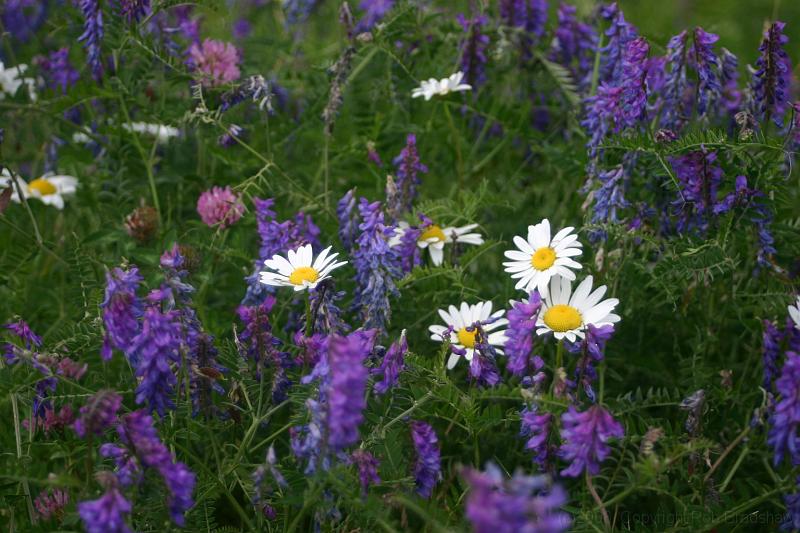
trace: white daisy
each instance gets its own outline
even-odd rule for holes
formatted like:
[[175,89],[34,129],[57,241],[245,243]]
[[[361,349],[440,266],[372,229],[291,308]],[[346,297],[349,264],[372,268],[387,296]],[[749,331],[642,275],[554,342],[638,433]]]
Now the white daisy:
[[287,257],[276,255],[264,262],[265,266],[276,272],[264,271],[260,272],[260,282],[267,285],[278,286],[291,286],[296,291],[315,288],[319,282],[330,277],[331,271],[347,263],[346,261],[336,262],[337,253],[329,254],[332,247],[328,247],[319,254],[317,258],[313,260],[312,246],[308,244],[294,250],[288,251]]
[[796,328],[800,329],[800,296],[797,296],[794,306],[790,305],[788,307],[788,311],[791,318],[794,323]]
[[597,327],[614,324],[619,321],[620,317],[612,312],[619,302],[615,297],[601,301],[608,288],[604,285],[599,287],[592,292],[593,276],[587,276],[577,287],[573,294],[571,281],[561,276],[554,276],[550,282],[549,296],[543,300],[543,304],[537,320],[537,334],[541,335],[552,332],[557,340],[565,338],[573,343],[577,338],[584,338],[584,331],[589,324]]
[[472,86],[462,82],[465,73],[459,71],[449,77],[438,80],[434,78],[421,82],[419,87],[415,88],[412,92],[412,98],[423,96],[427,102],[435,95],[446,95],[452,92],[458,92],[471,90]]
[[568,227],[561,230],[551,239],[551,229],[548,219],[544,219],[538,224],[529,226],[527,240],[519,236],[515,236],[513,240],[519,250],[507,250],[504,255],[511,260],[503,263],[506,272],[510,273],[512,278],[519,278],[515,288],[527,291],[538,289],[542,297],[546,297],[550,280],[554,275],[560,275],[569,280],[575,280],[575,274],[569,269],[581,269],[581,264],[570,258],[582,255],[581,244],[577,239],[577,234],[573,233],[574,227]]
[[[23,196],[27,199],[35,198],[48,205],[51,205],[60,210],[64,208],[64,197],[74,194],[77,189],[78,179],[72,176],[64,175],[55,175],[52,173],[46,173],[41,177],[27,182],[18,178],[17,181],[22,191]],[[12,188],[12,194],[11,199],[16,202],[21,202],[17,189],[12,181],[7,169],[4,168],[0,176],[0,188],[4,188],[8,186]]]
[[[443,263],[445,244],[458,243],[476,245],[482,245],[484,242],[483,237],[478,233],[470,232],[478,226],[478,224],[471,224],[459,227],[447,227],[443,228],[437,225],[432,224],[424,229],[417,241],[417,246],[422,249],[428,249],[434,265],[438,266]],[[403,236],[410,228],[408,223],[402,221],[399,222],[394,234],[389,241],[389,245],[393,247],[399,245]]]
[[[433,341],[445,342],[444,334],[451,325],[453,329],[449,335],[451,345],[464,349],[467,353],[463,356],[467,361],[471,361],[475,353],[476,333],[475,325],[490,319],[498,319],[491,323],[481,325],[482,329],[488,336],[487,340],[490,345],[501,348],[506,339],[505,330],[495,331],[508,324],[508,320],[503,317],[505,310],[500,310],[492,314],[492,302],[488,301],[472,305],[462,302],[459,309],[451,304],[447,310],[441,309],[437,311],[447,326],[435,325],[428,326]],[[460,356],[456,353],[451,353],[447,365],[447,369],[452,369],[458,361]],[[498,353],[503,354],[502,349],[496,349]],[[468,328],[473,328],[471,332]]]
[[22,64],[12,67],[5,68],[4,64],[0,60],[0,99],[4,99],[6,94],[13,96],[24,83],[27,87],[31,100],[36,100],[36,96],[35,87],[36,83],[34,79],[21,76],[27,69],[27,65]]

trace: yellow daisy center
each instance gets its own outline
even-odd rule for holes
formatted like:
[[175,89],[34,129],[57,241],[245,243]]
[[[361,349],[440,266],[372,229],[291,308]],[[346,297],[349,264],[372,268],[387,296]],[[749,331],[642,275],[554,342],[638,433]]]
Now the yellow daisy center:
[[457,331],[457,335],[459,343],[467,348],[474,348],[476,341],[477,328],[473,329],[473,330],[469,332],[465,326]]
[[431,225],[420,235],[419,240],[422,241],[432,240],[435,239],[436,241],[443,242],[446,240],[446,236],[440,226],[436,225]]
[[561,304],[550,307],[543,316],[544,323],[552,330],[556,332],[563,332],[579,328],[582,324],[582,317],[578,310],[568,305]]
[[551,247],[542,247],[535,251],[530,260],[532,266],[537,270],[542,271],[546,270],[552,266],[556,259],[556,253]]
[[289,277],[289,282],[295,285],[301,285],[305,282],[314,283],[319,277],[319,273],[313,267],[299,267],[294,270]]
[[44,178],[38,178],[28,183],[28,187],[39,192],[43,196],[51,195],[57,193],[57,189],[51,182]]

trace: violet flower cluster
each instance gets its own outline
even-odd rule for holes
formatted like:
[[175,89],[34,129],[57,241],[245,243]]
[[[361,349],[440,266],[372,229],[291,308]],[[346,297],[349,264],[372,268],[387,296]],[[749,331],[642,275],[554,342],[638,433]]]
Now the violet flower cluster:
[[376,376],[381,376],[381,380],[374,382],[374,390],[376,394],[383,395],[398,384],[400,373],[405,369],[405,356],[408,350],[405,329],[401,334],[399,340],[391,344],[390,348],[386,352],[378,368],[372,369],[372,374]]
[[568,500],[566,491],[559,485],[553,485],[548,476],[527,476],[518,471],[508,480],[497,466],[490,463],[483,472],[467,468],[463,475],[470,488],[466,503],[466,517],[471,523],[476,533],[556,533],[568,530],[571,524],[570,515],[562,509]]
[[357,246],[353,254],[353,263],[355,267],[357,284],[353,306],[358,310],[360,319],[366,329],[377,329],[383,331],[391,316],[390,296],[397,295],[398,291],[394,280],[401,277],[400,258],[396,250],[389,246],[389,240],[394,232],[394,226],[386,226],[380,202],[371,203],[365,198],[361,198],[358,208],[362,221],[359,227],[360,233],[356,242]]
[[568,4],[560,3],[557,14],[558,24],[549,57],[570,70],[579,87],[585,89],[589,87],[591,79],[598,38],[593,27],[583,22],[579,22],[576,16],[576,7]]
[[776,467],[787,455],[792,466],[800,464],[800,437],[798,433],[800,426],[800,353],[789,350],[786,354],[780,377],[774,382],[779,398],[772,411],[769,422],[770,427],[767,442],[773,449],[773,462]]
[[562,427],[561,434],[563,442],[558,452],[559,457],[571,464],[560,472],[561,476],[571,477],[580,477],[585,471],[590,475],[595,475],[599,473],[601,463],[607,459],[611,452],[608,441],[614,438],[621,439],[624,435],[623,428],[612,416],[609,412],[599,405],[593,405],[583,412],[580,412],[572,404],[561,416]]
[[438,438],[434,430],[428,423],[415,420],[410,423],[411,435],[416,454],[413,470],[417,493],[424,498],[430,498],[434,487],[441,480],[440,449],[438,443]]
[[376,24],[382,20],[385,16],[394,6],[396,0],[362,0],[359,5],[359,9],[365,12],[354,29],[359,33],[371,30]]
[[399,215],[411,211],[418,194],[417,188],[421,185],[420,173],[428,173],[428,167],[420,161],[415,134],[407,134],[406,145],[394,159],[396,184],[398,191],[395,204],[387,206],[389,212]]
[[580,385],[591,402],[595,402],[596,400],[593,384],[597,377],[595,366],[604,359],[605,345],[614,333],[614,325],[607,325],[599,327],[589,324],[585,331],[585,336],[583,340],[577,343],[567,344],[567,350],[571,353],[578,355],[578,359],[575,370],[575,384]]
[[527,300],[515,302],[506,314],[509,324],[506,334],[507,339],[504,345],[504,350],[507,357],[506,369],[514,375],[522,376],[528,373],[534,366],[533,343],[537,321],[541,307],[541,297],[538,291],[531,291]]
[[483,27],[487,25],[489,19],[484,15],[476,15],[469,18],[462,14],[458,14],[457,20],[465,33],[465,37],[461,46],[461,57],[460,61],[461,69],[465,76],[466,83],[476,89],[486,82],[486,65],[488,61],[487,50],[491,39],[483,31]]
[[526,406],[520,413],[521,425],[520,436],[526,439],[525,448],[533,454],[533,460],[540,468],[544,470],[548,468],[553,450],[552,446],[548,444],[553,417],[552,413],[541,412],[535,404],[529,408]]
[[88,56],[87,61],[94,78],[97,82],[102,78],[103,70],[103,63],[101,45],[104,36],[104,32],[102,11],[100,7],[99,0],[79,0],[79,6],[84,18],[84,31],[78,39],[87,51]]
[[143,303],[136,294],[139,287],[143,280],[137,267],[133,266],[126,270],[117,267],[106,274],[105,300],[100,304],[105,328],[105,335],[101,353],[103,360],[108,361],[112,356],[112,349],[123,351],[134,368],[137,364],[136,354],[130,351],[132,339],[140,332],[140,320],[144,313]]
[[765,125],[770,120],[780,127],[783,123],[783,118],[788,108],[791,73],[790,61],[784,48],[789,39],[783,32],[786,24],[777,20],[765,31],[763,40],[759,48],[760,55],[756,63],[750,86],[750,109],[753,115]]
[[79,80],[79,74],[72,65],[69,60],[69,48],[63,47],[45,56],[39,57],[36,62],[40,69],[46,81],[48,87],[63,94]]

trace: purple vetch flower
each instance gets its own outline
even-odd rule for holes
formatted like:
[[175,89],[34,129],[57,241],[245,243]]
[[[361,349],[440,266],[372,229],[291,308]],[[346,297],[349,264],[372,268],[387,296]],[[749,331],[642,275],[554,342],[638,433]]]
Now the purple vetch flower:
[[278,487],[285,488],[289,485],[276,465],[277,462],[274,447],[271,445],[267,452],[265,463],[258,466],[251,476],[253,480],[254,488],[254,493],[252,499],[253,505],[263,513],[266,518],[270,519],[274,519],[275,512],[269,502],[269,497],[273,494],[274,490],[272,480]]
[[403,273],[409,273],[416,267],[422,264],[422,250],[419,246],[419,241],[426,228],[433,225],[432,221],[423,214],[420,213],[420,218],[423,222],[419,227],[408,227],[403,232],[399,242],[395,247],[401,259],[401,267]]
[[773,408],[769,421],[770,427],[767,442],[774,450],[773,461],[775,466],[779,465],[787,454],[792,465],[800,465],[800,437],[798,437],[798,429],[800,425],[800,354],[793,351],[787,351],[780,377],[775,381],[775,385],[779,399]]
[[420,161],[416,143],[417,141],[415,134],[408,134],[406,141],[406,146],[403,148],[398,156],[394,158],[393,163],[397,169],[395,173],[397,188],[399,192],[398,199],[398,204],[392,211],[400,214],[406,212],[411,212],[413,205],[418,193],[417,189],[421,182],[419,174],[428,172],[428,167]]
[[131,343],[141,328],[139,321],[143,314],[143,305],[136,293],[143,280],[136,266],[132,266],[128,269],[115,268],[106,274],[105,300],[99,305],[103,310],[102,314],[105,327],[105,333],[102,352],[102,356],[105,361],[110,360],[113,348],[123,351],[134,368],[138,363],[135,353],[131,351]]
[[150,4],[150,0],[115,0],[116,8],[120,16],[124,17],[129,24],[137,23],[149,13],[151,8]]
[[143,410],[137,410],[122,416],[121,421],[117,429],[121,440],[139,460],[144,467],[151,468],[157,471],[161,476],[168,490],[167,504],[172,521],[179,526],[184,526],[184,514],[193,504],[192,495],[196,481],[196,475],[184,464],[174,460],[168,448],[161,442],[155,429],[152,417]]
[[558,10],[558,24],[549,57],[569,69],[580,87],[585,89],[589,86],[592,74],[596,48],[598,39],[595,30],[589,25],[578,21],[576,17],[576,7],[560,2]]
[[408,349],[408,345],[406,339],[406,331],[403,330],[398,341],[394,342],[386,352],[381,362],[379,368],[372,369],[372,374],[382,376],[381,380],[375,382],[374,387],[375,393],[380,395],[384,394],[390,389],[396,386],[399,380],[400,373],[404,370],[405,366],[404,359]]
[[427,499],[431,497],[434,486],[441,480],[440,449],[438,443],[438,438],[433,428],[425,422],[415,420],[410,422],[411,435],[416,453],[416,457],[413,470],[418,494]]
[[232,30],[232,34],[234,38],[241,41],[247,38],[252,32],[252,25],[247,18],[239,18],[234,24]]
[[[497,352],[495,348],[488,340],[488,335],[480,323],[475,323],[472,327],[468,326],[464,329],[469,333],[475,332],[474,339],[474,351],[473,356],[469,363],[469,375],[478,385],[492,387],[498,384],[501,380],[496,363]],[[462,350],[451,344],[451,351],[455,352],[462,356],[466,355],[466,350]],[[490,323],[489,320],[483,323]]]
[[349,190],[338,202],[336,212],[339,225],[338,234],[344,248],[348,252],[352,250],[354,244],[358,234],[358,214],[355,209],[357,202],[355,194],[357,190],[354,188]]
[[372,350],[376,335],[375,331],[367,331],[359,330],[347,336],[331,336],[328,352],[328,360],[330,375],[327,398],[328,402],[328,415],[327,426],[329,447],[335,452],[341,451],[357,442],[359,438],[358,428],[364,418],[363,411],[366,406],[365,391],[369,370],[363,365]]
[[10,33],[13,38],[23,43],[29,41],[38,30],[44,23],[47,18],[49,10],[49,2],[40,0],[6,0],[0,11],[0,20],[2,20],[4,30]]
[[286,16],[286,21],[289,26],[300,24],[306,21],[317,7],[321,4],[323,0],[281,0],[282,7]]
[[357,247],[353,253],[353,263],[355,267],[357,284],[354,300],[354,308],[358,309],[365,328],[383,330],[391,316],[390,296],[399,294],[394,280],[402,277],[398,252],[389,246],[389,240],[394,232],[394,227],[385,225],[384,218],[380,202],[369,203],[366,198],[361,198],[358,208],[363,222],[359,225],[360,234],[357,240]]
[[34,434],[40,428],[48,435],[53,432],[61,431],[70,426],[75,422],[75,415],[72,409],[69,405],[65,405],[58,411],[50,407],[44,407],[44,415],[37,415],[32,419],[27,419],[22,421],[22,426]]
[[606,43],[601,49],[599,81],[615,85],[619,85],[624,81],[622,73],[622,62],[623,52],[629,42],[638,36],[637,30],[633,25],[626,21],[616,2],[601,7],[600,14],[602,18],[609,22],[609,28],[605,31]]
[[272,327],[269,316],[275,302],[274,296],[268,294],[262,303],[251,306],[239,305],[237,313],[245,328],[239,333],[237,346],[242,357],[253,360],[256,364],[256,374],[260,377],[262,369],[278,362],[279,358],[277,353],[282,341],[272,335]]
[[697,114],[702,118],[714,106],[719,98],[722,89],[718,74],[722,66],[719,59],[713,51],[713,46],[719,38],[716,34],[709,33],[697,26],[693,32],[693,44],[689,52],[690,62],[697,73],[698,81],[696,90],[697,106]]
[[784,332],[780,331],[770,320],[764,320],[763,323],[764,328],[762,337],[763,353],[763,386],[765,390],[772,391],[772,381],[778,374],[778,360],[780,356],[781,348],[781,344],[784,338]]
[[548,476],[527,476],[518,471],[510,480],[494,464],[488,463],[485,473],[468,468],[463,475],[470,488],[466,503],[466,517],[471,523],[476,533],[557,533],[568,530],[571,524],[570,515],[561,509],[567,502],[567,492],[559,485],[553,485]]
[[336,333],[340,334],[348,332],[351,328],[341,317],[342,311],[337,302],[343,299],[345,295],[344,291],[336,291],[333,279],[326,279],[319,283],[315,288],[310,291],[310,299],[313,316],[314,331],[319,333],[332,334]]
[[45,489],[36,497],[33,503],[36,510],[37,515],[40,520],[47,521],[54,519],[61,521],[65,513],[65,509],[69,502],[69,493],[61,489]]
[[[99,499],[80,502],[77,507],[87,533],[133,533],[125,521],[132,508],[131,504],[119,490],[115,482],[109,482],[106,492]],[[114,478],[111,474],[108,478]]]
[[174,409],[172,397],[177,381],[172,365],[178,366],[181,360],[180,351],[182,340],[182,327],[176,311],[163,312],[153,305],[144,312],[141,332],[132,339],[130,348],[131,358],[138,362],[135,373],[140,382],[136,390],[136,404],[148,403],[150,409],[157,412],[163,417],[167,409]]
[[538,464],[541,469],[546,469],[549,463],[552,452],[552,446],[548,445],[548,441],[553,417],[552,413],[541,413],[536,404],[530,408],[524,407],[520,414],[521,422],[521,426],[520,435],[526,439],[525,448],[533,454],[533,460]]
[[610,455],[611,450],[607,443],[611,438],[622,438],[624,434],[623,427],[604,409],[599,405],[593,405],[583,412],[578,412],[574,406],[570,405],[567,411],[561,415],[562,426],[561,435],[563,442],[558,452],[560,458],[571,462],[569,466],[561,471],[560,475],[568,477],[578,477],[583,474],[584,470],[591,475],[599,474],[601,463]]
[[244,213],[245,209],[241,199],[241,195],[233,192],[229,185],[224,188],[215,186],[200,195],[197,201],[197,211],[200,216],[202,221],[209,227],[214,227],[218,226],[221,229],[225,229],[231,226],[239,220]]
[[357,449],[351,454],[352,460],[358,468],[359,476],[362,492],[362,496],[366,496],[368,488],[371,484],[381,483],[381,480],[378,474],[378,468],[380,463],[376,457],[371,453],[362,449]]
[[614,333],[614,325],[607,325],[599,327],[589,324],[586,329],[584,338],[580,343],[567,343],[567,349],[570,353],[577,354],[579,358],[575,370],[575,383],[581,385],[590,401],[595,403],[596,399],[592,385],[597,377],[595,365],[604,359],[605,345]]
[[96,81],[100,80],[103,73],[103,63],[101,45],[104,35],[102,12],[100,7],[99,0],[79,0],[79,6],[84,18],[84,31],[78,39],[86,49],[88,54],[87,62]]
[[678,217],[677,230],[681,233],[692,230],[697,230],[704,234],[709,224],[718,200],[718,190],[723,180],[723,171],[716,161],[717,153],[703,148],[698,151],[694,151],[682,156],[673,157],[669,159],[681,188],[681,198],[673,202],[673,206],[678,209]]
[[227,129],[226,132],[219,136],[217,141],[219,145],[228,148],[238,145],[238,141],[244,137],[244,132],[243,128],[235,124],[231,124]]
[[538,290],[530,291],[528,299],[513,303],[511,308],[506,315],[509,323],[506,333],[506,341],[504,345],[504,351],[508,358],[506,367],[513,375],[522,376],[534,367],[533,360],[533,343],[537,319],[541,308],[541,297]]
[[355,29],[357,33],[368,31],[372,29],[376,24],[382,20],[385,16],[394,6],[396,0],[362,0],[359,5],[359,9],[364,10],[364,15],[359,21]]
[[222,99],[221,111],[225,112],[245,101],[249,100],[257,104],[260,110],[265,110],[269,113],[273,112],[272,103],[272,99],[277,88],[274,83],[267,81],[262,75],[248,76],[248,78],[234,89],[223,94]]
[[69,60],[69,47],[64,47],[52,52],[46,56],[40,56],[36,61],[46,81],[48,87],[63,94],[79,80],[80,75],[71,64]]
[[629,41],[623,50],[621,87],[623,87],[622,98],[622,115],[625,125],[629,127],[635,126],[640,120],[644,118],[647,104],[646,83],[646,63],[649,47],[645,38],[639,36]]
[[795,531],[800,530],[800,476],[797,477],[795,482],[798,489],[792,494],[784,495],[783,499],[787,510],[787,512],[781,524],[781,530],[786,531]]
[[461,47],[461,57],[460,62],[461,70],[465,75],[466,83],[470,84],[474,89],[486,82],[487,49],[490,42],[489,36],[484,33],[482,29],[488,22],[488,18],[484,15],[476,15],[468,19],[462,13],[456,18],[466,34]]
[[667,46],[667,64],[669,71],[664,81],[663,96],[663,102],[660,127],[675,131],[679,131],[688,119],[688,112],[685,108],[685,95],[689,86],[687,74],[687,48],[688,34],[685,30],[679,34],[672,37]]
[[589,139],[586,145],[589,150],[589,160],[596,160],[599,155],[599,147],[605,137],[610,133],[616,133],[620,131],[624,123],[622,100],[624,87],[602,84],[598,87],[596,95],[585,99],[586,111],[586,117],[580,122],[587,132]]
[[721,115],[726,114],[732,117],[740,110],[740,105],[742,101],[742,93],[739,88],[738,81],[739,77],[737,57],[725,48],[721,48],[721,70],[720,74],[721,92],[721,96],[724,112],[720,111]]
[[783,33],[785,23],[776,20],[765,32],[763,40],[759,48],[760,55],[756,63],[750,87],[750,110],[757,119],[766,124],[771,118],[777,126],[782,126],[784,116],[788,107],[791,73],[789,58],[784,48],[789,39]]
[[99,391],[89,398],[86,403],[80,410],[80,414],[74,425],[74,429],[80,438],[85,438],[89,435],[94,435],[99,436],[116,421],[117,413],[121,406],[122,402],[122,397],[113,390],[105,389]]
[[[599,172],[597,177],[600,187],[593,192],[593,203],[591,220],[593,224],[612,224],[620,222],[617,211],[631,206],[624,196],[628,174],[625,172],[624,165],[619,165],[611,169]],[[606,237],[606,231],[600,230],[591,233],[590,237],[595,241]]]
[[534,45],[544,34],[548,11],[547,0],[499,0],[499,6],[500,18],[505,26],[522,28],[530,35],[534,36],[536,40],[529,43]]

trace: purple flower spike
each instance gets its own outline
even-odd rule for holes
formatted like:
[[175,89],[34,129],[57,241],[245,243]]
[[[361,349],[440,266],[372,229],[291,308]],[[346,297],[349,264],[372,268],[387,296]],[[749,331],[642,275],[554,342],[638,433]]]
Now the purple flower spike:
[[591,475],[599,474],[600,464],[610,455],[611,450],[607,443],[611,438],[622,438],[624,434],[623,427],[604,409],[598,405],[594,405],[583,412],[579,412],[571,404],[566,412],[561,415],[562,426],[561,436],[564,441],[559,450],[558,455],[563,459],[572,463],[560,472],[561,476],[572,477],[580,477],[584,471]]
[[368,371],[363,362],[371,353],[375,337],[375,331],[357,331],[346,337],[335,336],[331,338],[329,350],[330,382],[328,392],[329,407],[327,424],[329,433],[328,444],[335,451],[340,451],[356,443],[359,439],[358,428],[364,418],[363,411],[366,407],[365,392]]
[[780,127],[783,123],[783,118],[789,106],[788,100],[789,96],[791,73],[790,62],[784,47],[789,39],[783,33],[785,23],[776,20],[765,32],[763,41],[759,48],[760,56],[756,63],[756,68],[750,86],[751,97],[750,108],[754,116],[765,123],[771,119]]
[[515,302],[506,315],[509,325],[506,334],[507,339],[503,349],[508,357],[507,369],[516,376],[524,376],[533,366],[533,342],[535,331],[535,327],[541,306],[541,298],[538,291],[532,291],[527,301]]
[[352,459],[358,469],[360,482],[362,490],[362,496],[366,496],[368,488],[371,484],[380,483],[380,478],[378,474],[378,467],[380,463],[370,452],[362,449],[358,449],[352,453]]
[[790,351],[786,353],[786,358],[780,376],[775,383],[779,398],[770,417],[770,428],[767,441],[774,451],[773,462],[777,467],[787,454],[792,465],[800,465],[800,439],[797,434],[800,427],[800,354]]
[[373,369],[373,375],[381,375],[382,379],[374,384],[374,389],[375,393],[380,395],[384,394],[390,389],[396,386],[398,382],[400,373],[404,370],[404,360],[408,347],[404,329],[399,340],[392,344],[384,356],[379,368]]
[[99,498],[95,500],[85,501],[78,504],[78,511],[87,533],[133,533],[125,521],[132,508],[130,503],[123,495],[116,486],[112,486]]
[[86,404],[80,410],[80,415],[74,424],[75,431],[81,438],[85,438],[88,434],[101,435],[104,430],[112,425],[116,420],[117,413],[122,403],[122,397],[114,391],[110,390],[101,390],[89,398]]
[[105,298],[100,306],[103,310],[103,318],[106,330],[103,351],[103,359],[107,361],[112,357],[111,349],[115,348],[124,352],[133,366],[137,365],[137,360],[132,358],[131,343],[140,330],[139,320],[143,314],[143,305],[136,293],[143,279],[134,265],[127,270],[116,268],[106,274],[107,283],[105,293]]
[[414,465],[414,475],[418,494],[424,498],[430,498],[434,487],[441,478],[440,451],[436,433],[430,425],[421,421],[412,421],[410,426],[413,443],[417,456]]
[[98,0],[79,0],[79,6],[84,18],[84,31],[78,39],[79,42],[82,42],[88,53],[88,63],[96,82],[101,79],[103,72],[103,65],[101,45],[104,35],[103,20],[102,13]]
[[166,410],[175,408],[172,398],[177,379],[171,365],[180,365],[180,354],[182,327],[174,310],[164,313],[154,307],[150,307],[145,312],[142,324],[142,331],[132,340],[130,352],[137,361],[136,376],[141,379],[136,391],[136,404],[149,403],[150,409],[157,412],[163,417]]
[[462,13],[456,18],[466,34],[461,49],[461,70],[465,73],[466,82],[475,89],[486,82],[487,49],[490,41],[489,36],[483,33],[483,28],[488,22],[488,18],[483,15],[474,16],[468,19]]
[[560,508],[567,503],[567,492],[559,485],[552,485],[548,476],[525,476],[520,471],[508,480],[496,465],[490,463],[484,472],[468,469],[464,472],[464,477],[469,485],[470,489],[466,504],[466,517],[472,524],[476,533],[558,533],[568,530],[571,524],[571,516]]

